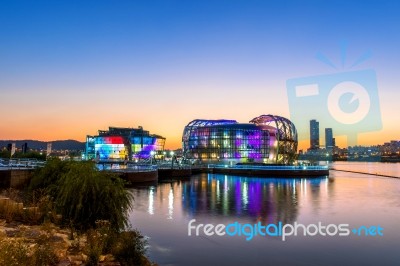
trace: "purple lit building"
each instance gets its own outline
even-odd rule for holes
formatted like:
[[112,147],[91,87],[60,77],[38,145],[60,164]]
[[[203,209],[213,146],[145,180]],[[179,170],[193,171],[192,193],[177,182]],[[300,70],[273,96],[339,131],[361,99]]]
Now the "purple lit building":
[[297,148],[297,132],[293,123],[289,120],[283,117],[271,115],[263,115],[253,119],[248,123],[239,123],[234,120],[192,120],[185,128],[183,134],[183,152],[186,158],[203,162],[218,163],[255,163],[278,164],[291,164],[295,159]]

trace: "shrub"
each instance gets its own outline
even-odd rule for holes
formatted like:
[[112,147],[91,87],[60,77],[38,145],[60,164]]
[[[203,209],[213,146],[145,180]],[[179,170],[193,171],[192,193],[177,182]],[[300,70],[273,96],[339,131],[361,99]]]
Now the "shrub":
[[100,235],[103,243],[103,247],[102,254],[108,254],[112,253],[113,248],[116,243],[119,236],[119,232],[113,228],[111,226],[110,222],[105,220],[98,220],[100,221],[96,221],[96,230]]
[[33,252],[32,261],[32,265],[39,266],[49,265],[49,266],[53,265],[57,265],[57,264],[59,260],[55,252],[54,248],[51,244],[50,239],[52,235],[50,234],[44,234],[40,235],[36,245],[34,248]]
[[4,218],[7,222],[11,222],[21,217],[22,211],[22,207],[23,209],[22,203],[18,203],[8,198],[1,198],[0,201],[0,218]]
[[125,231],[120,233],[116,244],[114,248],[113,253],[114,257],[119,261],[122,266],[135,265],[145,265],[147,261],[145,257],[144,258],[146,251],[147,247],[147,240],[141,235],[139,231],[135,230]]
[[2,191],[0,196],[11,199],[12,200],[16,202],[22,202],[22,192],[13,188],[9,188]]
[[27,244],[25,244],[22,240],[18,239],[1,239],[0,244],[0,265],[14,266],[23,265],[30,265],[29,260],[28,253],[29,249]]
[[86,248],[85,252],[88,258],[87,257],[86,265],[89,266],[94,266],[98,264],[100,256],[101,255],[103,250],[104,244],[103,240],[104,240],[103,236],[98,232],[96,230],[90,229],[92,230],[87,231],[86,235],[87,237]]

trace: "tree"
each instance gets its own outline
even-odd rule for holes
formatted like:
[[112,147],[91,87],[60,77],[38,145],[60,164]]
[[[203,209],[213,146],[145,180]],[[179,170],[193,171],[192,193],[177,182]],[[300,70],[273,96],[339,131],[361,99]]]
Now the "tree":
[[130,193],[124,186],[125,182],[114,174],[107,172],[98,170],[92,162],[70,162],[68,171],[63,174],[59,182],[59,190],[56,200],[56,204],[64,222],[69,224],[73,228],[81,232],[95,227],[97,220],[108,220],[113,228],[120,230],[126,227],[128,223],[127,213],[130,208],[133,199]]
[[30,182],[28,190],[31,194],[36,190],[41,189],[45,189],[46,193],[53,199],[57,198],[60,187],[60,181],[62,176],[70,170],[71,165],[73,162],[66,161],[62,161],[57,158],[53,158],[48,160],[46,164],[43,168],[38,168],[35,172]]

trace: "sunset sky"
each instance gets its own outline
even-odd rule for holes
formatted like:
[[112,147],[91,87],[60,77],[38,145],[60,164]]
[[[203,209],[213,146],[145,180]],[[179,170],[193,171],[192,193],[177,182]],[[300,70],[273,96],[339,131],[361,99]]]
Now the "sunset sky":
[[[166,148],[181,148],[181,136],[184,126],[190,121],[197,118],[217,119],[222,118],[247,122],[260,114],[276,114],[290,118],[286,80],[294,78],[331,74],[352,70],[375,69],[382,120],[382,130],[360,134],[358,140],[363,145],[380,143],[400,138],[399,90],[400,76],[400,2],[392,1],[306,1],[89,1],[10,1],[1,1],[0,16],[0,139],[35,139],[48,141],[62,139],[73,139],[84,141],[87,134],[96,134],[98,129],[105,129],[109,126],[132,127],[138,126],[167,138]],[[334,69],[315,57],[319,52],[327,56],[338,68]],[[373,56],[351,69],[352,63],[368,51]],[[347,42],[346,61],[342,66],[341,47],[342,42]],[[308,135],[301,134],[300,148],[308,148]],[[340,145],[346,144],[346,137],[336,136]],[[309,127],[307,123],[297,127]]]

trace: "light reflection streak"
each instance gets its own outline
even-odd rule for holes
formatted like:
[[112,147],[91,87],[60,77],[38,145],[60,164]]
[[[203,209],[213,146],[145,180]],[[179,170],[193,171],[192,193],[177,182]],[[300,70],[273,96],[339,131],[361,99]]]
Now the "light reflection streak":
[[150,188],[149,193],[149,198],[148,203],[149,201],[148,209],[148,213],[151,215],[155,214],[154,213],[154,193],[153,188]]
[[247,182],[244,182],[243,185],[243,192],[242,196],[243,204],[246,208],[247,207],[248,201],[248,186]]
[[220,200],[220,184],[219,180],[217,180],[216,195],[218,203]]
[[173,190],[171,186],[168,197],[168,219],[173,219],[173,201],[174,199]]
[[224,184],[223,201],[223,208],[224,214],[227,214],[228,212],[228,179],[227,175],[225,175],[224,180]]

